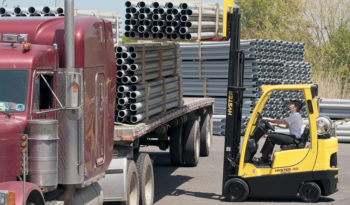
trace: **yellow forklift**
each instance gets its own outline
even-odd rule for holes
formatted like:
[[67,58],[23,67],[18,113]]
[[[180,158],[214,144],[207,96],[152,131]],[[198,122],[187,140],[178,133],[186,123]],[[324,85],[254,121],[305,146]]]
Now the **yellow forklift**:
[[[222,192],[227,201],[243,201],[248,198],[289,198],[297,197],[306,202],[317,202],[321,196],[327,196],[337,191],[338,175],[337,159],[338,141],[330,132],[331,122],[328,118],[319,116],[317,102],[318,86],[313,84],[268,85],[260,87],[263,93],[255,107],[243,137],[241,134],[243,94],[245,89],[243,85],[244,61],[244,53],[240,51],[240,18],[239,9],[232,7],[232,2],[224,0],[224,6],[230,10],[227,18],[229,21],[226,35],[230,40],[230,53],[227,98],[226,129],[224,153],[224,159]],[[273,126],[263,119],[262,112],[265,104],[272,93],[278,91],[298,91],[303,93],[308,121],[308,127],[305,128],[300,143],[283,147],[273,153],[272,162],[268,165],[261,165],[254,162],[253,158],[256,154],[258,149],[258,143],[262,136],[274,130]]]

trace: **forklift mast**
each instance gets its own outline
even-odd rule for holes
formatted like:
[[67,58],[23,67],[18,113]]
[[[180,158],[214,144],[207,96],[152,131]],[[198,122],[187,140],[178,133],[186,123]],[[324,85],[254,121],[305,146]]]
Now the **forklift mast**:
[[243,86],[244,64],[244,53],[240,51],[240,16],[238,8],[234,8],[232,14],[228,14],[229,26],[227,35],[230,39],[229,67],[228,74],[227,100],[226,113],[226,126],[225,141],[224,154],[223,177],[222,189],[224,193],[224,186],[227,180],[229,180],[233,176],[238,176],[239,153],[241,133],[242,110],[243,100],[243,92],[245,89]]

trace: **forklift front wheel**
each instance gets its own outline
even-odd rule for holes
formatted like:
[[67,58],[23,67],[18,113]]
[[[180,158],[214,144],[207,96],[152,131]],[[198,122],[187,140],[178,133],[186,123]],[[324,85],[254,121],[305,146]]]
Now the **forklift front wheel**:
[[299,191],[299,195],[300,199],[304,202],[317,202],[319,199],[321,194],[321,190],[319,186],[314,182],[307,182],[303,184],[300,187]]
[[249,194],[249,188],[246,182],[243,180],[239,178],[230,178],[225,184],[224,188],[226,200],[233,202],[238,202],[245,201],[247,198]]

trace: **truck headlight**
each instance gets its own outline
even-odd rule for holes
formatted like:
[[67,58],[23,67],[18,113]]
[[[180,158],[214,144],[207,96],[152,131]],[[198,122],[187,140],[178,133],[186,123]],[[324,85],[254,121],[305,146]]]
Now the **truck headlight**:
[[332,122],[330,118],[326,116],[321,116],[316,119],[317,130],[317,134],[320,135],[330,134],[330,133],[332,126]]
[[15,205],[15,193],[10,191],[4,190],[0,190],[0,205]]

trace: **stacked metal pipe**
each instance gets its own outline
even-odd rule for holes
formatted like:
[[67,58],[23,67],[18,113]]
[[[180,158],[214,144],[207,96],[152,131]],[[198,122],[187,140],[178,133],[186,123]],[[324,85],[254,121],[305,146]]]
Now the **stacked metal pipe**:
[[[303,62],[304,56],[304,44],[295,42],[289,42],[270,40],[251,39],[253,40],[241,40],[241,49],[245,54],[244,86],[248,89],[244,92],[243,117],[242,125],[243,129],[247,125],[250,114],[253,110],[261,94],[259,87],[263,85],[284,84],[292,84],[311,83],[310,76],[311,64]],[[215,114],[221,115],[225,114],[226,106],[228,63],[229,56],[230,42],[204,42],[202,43],[181,43],[180,48],[182,61],[181,66],[183,81],[183,91],[185,96],[206,96],[215,97]],[[263,111],[264,116],[278,118],[288,116],[287,101],[293,99],[302,99],[301,93],[290,92],[284,92],[274,93]],[[221,130],[224,125],[216,129]],[[282,105],[285,109],[280,109]]]
[[126,1],[125,6],[126,6],[125,25],[125,36],[129,38],[137,38],[170,39],[174,40],[178,39],[185,40],[190,40],[205,39],[222,36],[222,8],[220,8],[215,4],[204,4],[206,3],[198,4],[193,3],[151,2],[146,2],[140,1],[138,2]]
[[331,118],[332,119],[341,119],[350,118],[350,100],[334,99],[321,99],[319,103],[319,112],[323,115],[325,115]]
[[181,80],[177,70],[178,58],[177,60],[178,44],[159,44],[132,44],[116,47],[117,75],[117,96],[116,121],[123,123],[137,123],[147,118],[163,112],[182,104]]
[[[63,16],[65,15],[64,10],[64,8],[60,7],[47,7],[49,6],[41,7],[32,7],[26,8],[14,7],[16,8],[9,8],[1,7],[0,10],[0,16],[3,17],[54,17]],[[100,12],[96,10],[77,10],[76,13],[77,16],[94,16],[102,18],[111,22],[112,24],[113,33],[114,37],[114,41],[117,45],[119,38],[120,35],[121,37],[120,26],[121,21],[116,12]]]
[[46,6],[44,7],[36,7],[22,8],[18,7],[12,8],[1,7],[0,10],[0,16],[3,17],[28,17],[49,16],[64,16],[64,8],[60,7],[52,7]]
[[335,124],[336,127],[335,132],[339,142],[350,142],[350,121],[336,121]]

